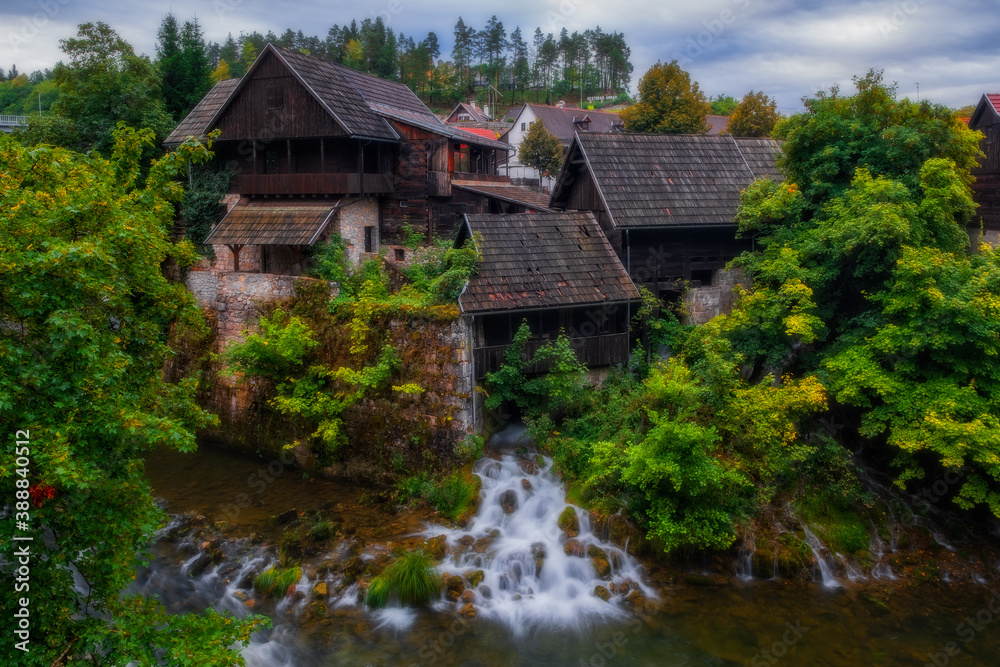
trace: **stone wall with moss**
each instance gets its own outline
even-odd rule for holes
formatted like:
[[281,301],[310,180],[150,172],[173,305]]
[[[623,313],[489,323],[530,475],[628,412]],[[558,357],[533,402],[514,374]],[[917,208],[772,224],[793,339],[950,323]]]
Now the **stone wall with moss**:
[[[454,457],[455,446],[474,428],[474,388],[467,326],[453,306],[439,306],[376,316],[372,325],[372,335],[390,342],[401,360],[392,384],[416,383],[423,391],[413,394],[386,391],[364,399],[345,414],[349,445],[333,457],[316,452],[304,444],[293,449],[296,459],[306,468],[335,477],[367,482],[392,482],[401,470],[439,467]],[[224,375],[216,356],[231,342],[243,339],[243,331],[255,331],[258,319],[280,307],[306,321],[321,343],[317,361],[331,368],[359,363],[350,351],[350,316],[330,310],[331,284],[317,280],[265,274],[239,274],[211,271],[191,271],[186,282],[204,309],[210,332],[207,337],[179,342],[182,353],[168,364],[168,376],[196,370],[202,374],[201,403],[220,416],[221,426],[201,435],[215,445],[269,457],[295,442],[306,443],[315,425],[294,422],[278,412],[270,403],[275,393],[275,381]]]

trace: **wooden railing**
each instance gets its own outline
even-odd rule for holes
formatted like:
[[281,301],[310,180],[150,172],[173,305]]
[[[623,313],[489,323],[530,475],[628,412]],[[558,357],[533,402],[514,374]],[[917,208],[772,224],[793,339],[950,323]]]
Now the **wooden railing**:
[[451,181],[474,181],[481,182],[504,183],[510,183],[510,179],[507,175],[487,174],[481,174],[462,172],[456,172],[451,173]]
[[239,174],[236,185],[239,194],[248,195],[334,194],[379,194],[390,193],[394,190],[392,176],[388,174],[373,174],[340,173],[336,174]]
[[[629,354],[629,333],[621,333],[571,339],[571,343],[581,362],[590,367],[600,367],[627,362]],[[508,345],[475,348],[473,352],[476,380],[482,379],[487,373],[496,371],[503,362]],[[525,359],[530,359],[540,347],[554,341],[548,340],[530,340],[525,347]],[[536,364],[525,369],[527,373],[540,373],[548,370],[549,364]]]

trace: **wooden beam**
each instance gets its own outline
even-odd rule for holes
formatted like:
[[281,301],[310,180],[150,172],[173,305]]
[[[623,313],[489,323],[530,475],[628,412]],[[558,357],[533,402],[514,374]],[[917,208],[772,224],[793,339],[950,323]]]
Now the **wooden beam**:
[[320,162],[321,164],[320,173],[326,173],[325,160],[325,139],[320,137]]
[[233,272],[240,272],[239,263],[239,258],[240,252],[243,246],[240,244],[231,244],[226,246],[232,251],[233,257]]
[[287,168],[287,173],[293,173],[292,160],[292,152],[291,148],[290,139],[286,139]]

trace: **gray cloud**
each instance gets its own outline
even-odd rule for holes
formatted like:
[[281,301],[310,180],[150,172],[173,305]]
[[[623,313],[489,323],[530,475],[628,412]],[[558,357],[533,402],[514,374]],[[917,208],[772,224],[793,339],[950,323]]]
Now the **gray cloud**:
[[[1000,20],[991,0],[904,0],[882,1],[721,0],[611,3],[592,0],[510,0],[497,13],[509,31],[519,24],[528,40],[538,25],[547,34],[564,25],[572,32],[600,25],[606,31],[623,31],[633,50],[634,86],[652,63],[677,58],[708,95],[729,94],[738,97],[753,88],[775,96],[786,113],[801,109],[801,98],[836,84],[849,91],[852,76],[863,74],[870,68],[884,69],[887,80],[899,82],[899,94],[915,98],[918,81],[922,98],[955,107],[975,103],[984,91],[1000,90],[997,74],[1000,58],[993,47]],[[306,34],[324,36],[331,25],[382,15],[395,30],[418,38],[433,30],[438,34],[445,57],[450,53],[453,27],[460,14],[468,24],[481,28],[494,10],[450,0],[371,0],[364,3],[276,0],[178,0],[156,5],[118,0],[6,0],[0,10],[0,65],[6,68],[15,63],[22,72],[51,67],[61,56],[57,40],[72,36],[78,23],[101,20],[111,24],[142,53],[154,55],[156,30],[165,11],[172,10],[181,21],[197,15],[209,40],[222,41],[228,32],[301,30]]]

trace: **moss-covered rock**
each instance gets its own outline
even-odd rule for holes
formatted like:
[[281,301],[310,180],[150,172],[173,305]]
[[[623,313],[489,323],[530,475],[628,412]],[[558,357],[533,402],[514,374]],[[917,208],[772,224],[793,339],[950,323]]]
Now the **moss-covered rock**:
[[567,506],[560,515],[558,521],[558,527],[568,538],[576,538],[579,534],[579,522],[575,508],[571,506]]

